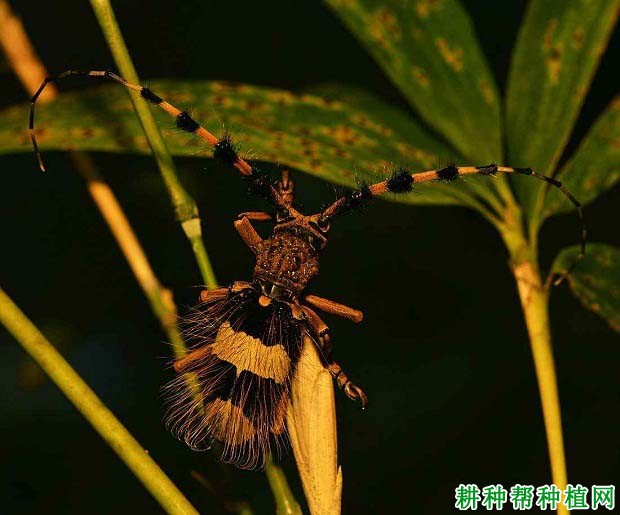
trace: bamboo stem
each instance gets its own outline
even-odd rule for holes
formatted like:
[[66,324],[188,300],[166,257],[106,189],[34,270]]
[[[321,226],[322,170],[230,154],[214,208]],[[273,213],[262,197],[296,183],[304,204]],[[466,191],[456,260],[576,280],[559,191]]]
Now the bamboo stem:
[[[535,246],[523,236],[523,231],[519,223],[519,229],[506,230],[501,233],[511,256],[513,274],[515,278],[528,332],[541,402],[553,483],[561,490],[566,490],[567,477],[560,404],[550,330],[548,309],[549,295],[543,283],[537,263]],[[561,515],[567,515],[569,512],[564,504],[558,504],[557,513]],[[518,220],[516,215],[508,220]]]
[[[548,305],[548,293],[544,287],[537,269],[532,263],[526,261],[514,266],[513,271],[517,284],[529,336],[541,401],[553,482],[560,490],[566,490],[567,477],[559,396],[549,324]],[[560,515],[569,513],[565,505],[559,503],[557,511]]]
[[[190,243],[205,284],[209,288],[217,287],[213,271],[201,234],[200,218],[197,206],[192,198],[179,181],[174,163],[149,107],[140,97],[138,92],[128,91],[130,97],[168,190],[171,199],[178,219]],[[130,82],[137,84],[141,83],[130,56],[109,0],[91,0],[91,4],[119,71],[124,78]]]
[[52,380],[141,482],[168,514],[198,514],[196,510],[122,424],[31,322],[0,287],[0,321]]

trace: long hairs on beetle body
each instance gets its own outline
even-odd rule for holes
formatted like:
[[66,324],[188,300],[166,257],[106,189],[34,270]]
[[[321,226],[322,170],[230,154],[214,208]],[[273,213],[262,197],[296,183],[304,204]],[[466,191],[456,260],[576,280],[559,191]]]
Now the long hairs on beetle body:
[[[237,281],[225,287],[201,291],[199,303],[186,319],[185,334],[191,344],[189,354],[173,362],[177,377],[164,388],[168,403],[167,424],[172,432],[194,449],[206,449],[214,440],[222,443],[222,460],[243,468],[259,468],[273,449],[277,450],[287,442],[285,422],[292,383],[304,343],[316,345],[324,366],[349,398],[366,406],[367,398],[363,390],[353,383],[333,359],[330,329],[316,311],[342,317],[357,323],[362,321],[363,313],[356,309],[306,292],[307,286],[319,271],[319,258],[326,246],[331,223],[339,217],[364,205],[377,196],[388,193],[403,194],[413,191],[417,184],[429,182],[452,182],[463,177],[478,175],[515,174],[536,178],[557,189],[573,203],[581,221],[581,252],[565,275],[569,274],[585,253],[586,231],[580,202],[558,181],[527,168],[515,168],[493,164],[482,166],[448,166],[413,174],[404,166],[392,170],[386,179],[363,185],[343,195],[314,214],[305,215],[294,207],[294,184],[288,171],[277,180],[260,171],[255,164],[239,156],[228,133],[218,138],[193,119],[188,113],[175,107],[146,87],[129,83],[109,70],[80,72],[71,70],[45,80],[32,98],[29,128],[40,169],[45,170],[38,147],[34,127],[34,113],[37,99],[48,83],[72,76],[101,77],[138,92],[144,100],[161,108],[175,119],[178,128],[201,139],[213,148],[213,156],[238,171],[249,186],[250,191],[262,197],[271,207],[271,212],[243,212],[234,223],[234,227],[255,256],[255,267],[250,281]],[[271,235],[264,240],[256,231],[253,223],[274,222]],[[188,376],[196,386],[189,386]]]

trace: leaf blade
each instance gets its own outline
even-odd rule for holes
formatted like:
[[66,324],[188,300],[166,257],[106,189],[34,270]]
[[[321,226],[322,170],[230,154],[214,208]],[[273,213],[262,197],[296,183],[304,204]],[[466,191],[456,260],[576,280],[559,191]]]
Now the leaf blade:
[[[447,151],[446,145],[429,135],[404,114],[369,96],[372,102],[362,108],[349,106],[341,101],[269,88],[198,81],[153,81],[151,88],[178,106],[192,105],[197,112],[217,112],[217,116],[209,116],[204,125],[216,134],[222,132],[222,125],[233,132],[245,148],[260,149],[259,159],[297,168],[334,183],[346,186],[355,186],[357,177],[378,179],[371,171],[376,170],[379,178],[384,176],[391,164],[409,164],[413,170],[434,168],[438,156]],[[40,107],[37,111],[38,138],[42,150],[78,150],[149,153],[149,149],[123,90],[112,84],[95,88],[61,95],[54,103]],[[27,106],[17,106],[4,111],[0,116],[0,153],[32,151],[27,130]],[[202,142],[179,131],[166,133],[166,142],[174,155],[200,155],[210,157],[211,152]],[[398,201],[419,204],[459,204],[458,198],[442,191],[442,184],[432,188],[420,189],[418,194],[395,197]],[[160,112],[160,119],[172,126],[172,121]],[[381,112],[390,112],[389,120],[382,119]]]
[[[506,127],[509,163],[513,166],[529,167],[548,175],[552,174],[571,133],[596,69],[616,21],[620,5],[619,0],[561,2],[545,0],[534,0],[530,3],[517,39],[509,74],[506,101]],[[539,184],[522,181],[515,185],[521,199],[530,214],[537,203],[538,196],[544,190]]]
[[371,0],[352,2],[345,0],[326,0],[326,2],[371,54],[413,107],[429,125],[445,136],[464,157],[479,163],[501,161],[500,111],[496,86],[476,39],[471,21],[457,0],[405,2],[394,0],[383,2],[378,6]]
[[[620,332],[620,248],[603,244],[591,244],[584,259],[578,265],[568,277],[570,287],[583,306],[604,318],[615,331]],[[564,248],[556,258],[552,267],[552,272],[560,274],[566,271],[575,258],[579,251],[579,246]]]
[[[620,179],[620,95],[609,106],[595,123],[575,154],[565,166],[559,172],[557,178],[561,180],[565,187],[579,200],[582,205],[586,205],[596,199],[600,194],[614,186]],[[570,211],[573,206],[556,195],[548,194],[545,199],[544,213],[545,217]]]

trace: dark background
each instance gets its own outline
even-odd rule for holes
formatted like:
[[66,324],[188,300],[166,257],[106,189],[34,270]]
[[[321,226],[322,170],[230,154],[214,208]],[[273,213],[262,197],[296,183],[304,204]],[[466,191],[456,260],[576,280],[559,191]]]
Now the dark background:
[[[344,513],[446,513],[454,510],[454,489],[459,483],[546,484],[550,477],[543,422],[529,346],[505,250],[493,228],[472,211],[459,208],[415,208],[377,200],[364,214],[348,217],[334,229],[313,292],[363,309],[367,315],[362,326],[330,317],[337,358],[369,395],[371,404],[366,413],[338,393],[340,456],[344,472]],[[213,481],[223,499],[247,499],[258,514],[273,512],[272,496],[263,473],[238,471],[215,463],[211,455],[191,452],[171,437],[163,427],[159,388],[171,375],[165,366],[170,350],[119,250],[66,155],[47,153],[48,174],[39,174],[32,155],[1,156],[0,217],[1,234],[0,284],[60,348],[68,360],[203,513],[224,513],[222,502],[191,477],[192,469]],[[166,77],[220,79],[296,89],[326,81],[350,82],[406,108],[406,103],[356,41],[320,2],[131,1],[116,2],[117,16],[142,79]],[[19,345],[0,329],[0,513],[61,513],[160,512],[159,506],[48,379],[40,382]],[[582,308],[564,285],[552,292],[551,311],[570,482],[608,485],[619,478],[617,365],[620,357],[619,339],[602,320]],[[96,162],[119,197],[163,283],[172,288],[180,305],[190,305],[195,299],[200,278],[184,236],[175,220],[153,160],[145,157],[96,154]],[[248,197],[235,175],[200,159],[176,159],[184,183],[196,198],[203,218],[206,243],[221,283],[249,278],[253,258],[231,226],[236,213],[261,205]],[[109,68],[114,65],[87,2],[13,2],[49,70]],[[526,3],[478,0],[465,2],[500,87],[505,84],[510,54]],[[570,151],[618,90],[620,34],[615,30],[570,144]],[[592,240],[620,244],[617,225],[619,191],[616,187],[586,209]],[[560,248],[575,243],[575,218],[567,216],[548,221],[541,234],[542,262],[546,267]],[[333,196],[331,186],[297,172],[298,198],[309,211]],[[25,99],[19,83],[4,68],[0,88],[2,104],[8,105]],[[283,463],[299,500],[303,498],[291,456]]]

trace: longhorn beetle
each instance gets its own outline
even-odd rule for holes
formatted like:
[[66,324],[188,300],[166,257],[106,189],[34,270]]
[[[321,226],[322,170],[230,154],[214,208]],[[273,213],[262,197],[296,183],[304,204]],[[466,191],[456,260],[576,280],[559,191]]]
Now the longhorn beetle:
[[[166,388],[169,405],[167,420],[172,431],[192,448],[207,448],[213,440],[223,443],[222,459],[243,468],[262,466],[273,445],[278,446],[286,440],[285,421],[292,379],[300,356],[303,343],[308,340],[317,346],[324,365],[347,396],[366,407],[367,397],[332,358],[330,330],[314,309],[357,322],[362,322],[363,312],[333,301],[304,293],[308,284],[319,272],[319,257],[326,245],[331,222],[339,216],[354,210],[379,195],[386,193],[404,194],[413,190],[418,183],[433,181],[451,182],[466,175],[508,173],[534,177],[560,190],[575,206],[581,222],[581,252],[569,272],[585,254],[586,230],[580,203],[558,180],[537,173],[529,168],[515,168],[493,164],[482,166],[447,167],[411,174],[407,168],[397,168],[383,181],[365,185],[346,194],[317,213],[306,216],[293,207],[293,182],[286,171],[279,181],[260,171],[255,165],[239,156],[229,135],[217,138],[185,112],[170,104],[146,87],[129,83],[110,71],[70,71],[46,79],[32,98],[29,129],[40,168],[45,170],[34,132],[34,110],[37,99],[48,83],[72,76],[99,77],[113,81],[139,93],[143,99],[161,108],[176,120],[177,127],[202,139],[213,148],[213,157],[237,169],[247,182],[251,191],[265,199],[275,210],[275,224],[270,238],[262,239],[251,223],[273,220],[273,215],[265,212],[243,212],[233,225],[256,257],[252,280],[201,292],[200,302],[188,323],[187,334],[197,342],[186,356],[175,361],[174,368],[178,375]],[[197,381],[199,396],[186,385],[186,373]]]

